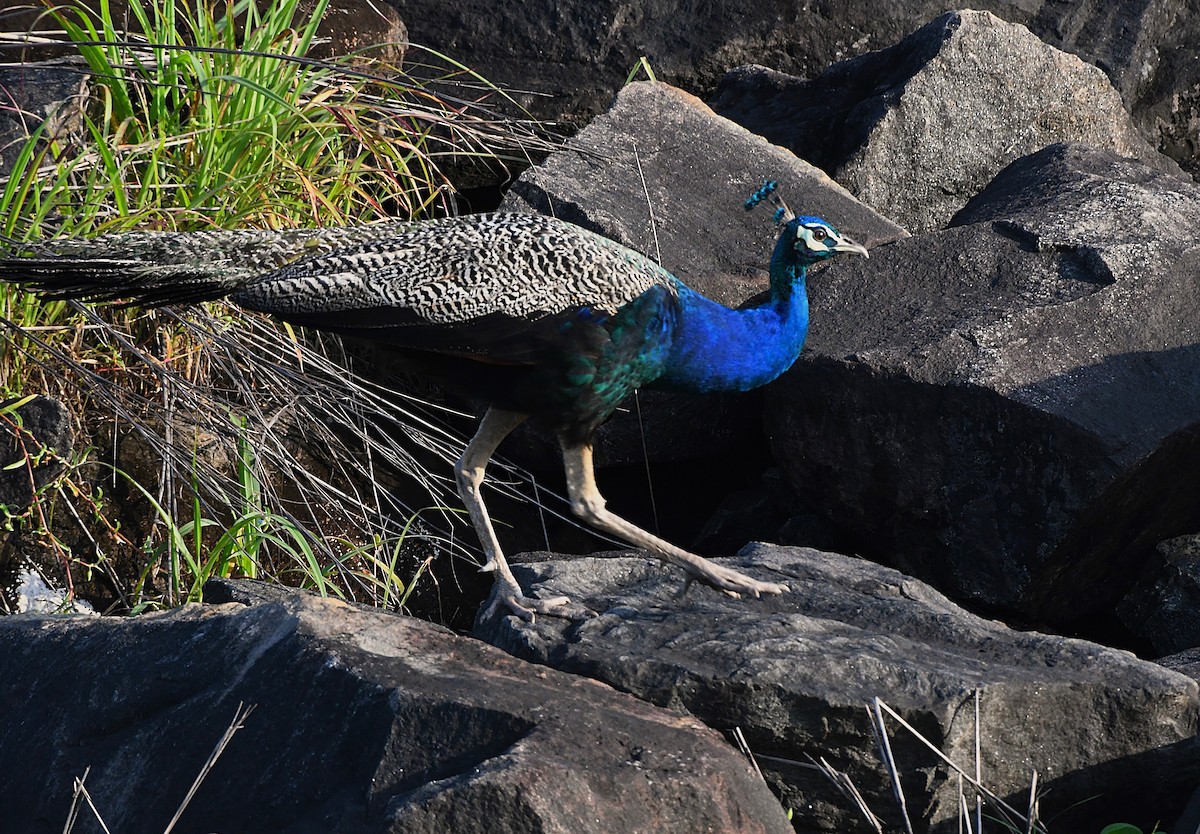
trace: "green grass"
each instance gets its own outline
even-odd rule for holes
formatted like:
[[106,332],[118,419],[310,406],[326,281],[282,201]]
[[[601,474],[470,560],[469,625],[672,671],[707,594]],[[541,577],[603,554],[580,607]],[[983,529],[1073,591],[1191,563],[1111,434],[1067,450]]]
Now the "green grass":
[[[23,549],[60,562],[68,585],[101,583],[115,595],[117,609],[137,610],[193,600],[210,576],[258,576],[392,607],[403,605],[434,559],[459,550],[428,531],[457,526],[459,514],[437,509],[453,502],[446,478],[429,473],[428,458],[453,459],[457,416],[356,376],[353,359],[337,341],[216,304],[181,313],[48,302],[10,286],[0,286],[0,313],[10,330],[0,346],[0,389],[10,396],[39,391],[64,400],[80,418],[84,440],[64,472],[12,526],[24,532]],[[75,131],[53,135],[39,126],[0,185],[0,234],[19,241],[88,236],[131,229],[295,228],[443,214],[455,210],[449,168],[526,165],[530,153],[549,149],[535,125],[492,112],[503,93],[470,71],[430,52],[419,56],[439,64],[437,88],[464,91],[452,100],[365,53],[334,62],[308,59],[325,1],[301,21],[296,0],[269,3],[130,0],[135,32],[120,31],[105,0],[95,13],[78,6],[48,6],[47,14],[88,64],[92,93]],[[139,447],[152,464],[128,466],[126,444]]]
[[488,120],[464,118],[391,67],[317,61],[305,58],[328,0],[320,0],[308,22],[296,21],[298,0],[264,4],[265,13],[253,2],[196,4],[133,0],[129,6],[145,38],[127,35],[115,26],[106,0],[100,0],[98,17],[82,8],[52,7],[48,11],[91,68],[94,100],[83,115],[81,136],[39,136],[18,158],[0,200],[0,231],[9,236],[86,235],[128,228],[185,229],[246,226],[272,228],[364,222],[390,216],[419,216],[438,206],[444,210],[449,183],[438,157],[480,154],[468,146],[487,142]]

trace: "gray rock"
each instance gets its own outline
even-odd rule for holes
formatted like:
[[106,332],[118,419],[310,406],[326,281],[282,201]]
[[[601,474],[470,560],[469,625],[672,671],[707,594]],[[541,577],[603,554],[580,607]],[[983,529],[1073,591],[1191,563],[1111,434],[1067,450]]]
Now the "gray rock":
[[[518,100],[538,117],[580,125],[604,110],[640,56],[646,56],[659,78],[702,96],[708,95],[728,68],[752,63],[811,79],[835,62],[890,46],[955,5],[940,0],[881,0],[868,4],[846,0],[789,6],[783,15],[774,5],[741,0],[695,5],[638,0],[567,3],[561,0],[512,4],[499,9],[491,2],[445,4],[442,0],[392,0],[409,24],[413,41],[440,49],[516,92]],[[989,11],[1009,22],[1025,25],[1047,43],[1101,68],[1110,78],[1145,136],[1191,171],[1198,170],[1196,138],[1200,111],[1200,62],[1194,61],[1200,18],[1194,0],[1147,0],[1143,2],[978,0],[970,8]],[[997,64],[998,74],[1012,71],[1012,66]]]
[[767,288],[768,261],[778,234],[769,205],[747,212],[743,203],[768,178],[780,182],[779,193],[798,214],[818,214],[866,246],[878,245],[907,235],[903,229],[862,204],[820,170],[714,112],[696,97],[663,83],[637,82],[623,87],[610,109],[580,132],[564,149],[528,171],[513,186],[503,208],[547,212],[601,233],[625,245],[658,258],[665,267],[694,288],[725,305],[736,306]]
[[1047,42],[1071,52],[1101,68],[1110,78],[1146,138],[1195,177],[1200,171],[1200,154],[1196,139],[1200,125],[1200,62],[1195,61],[1195,46],[1200,40],[1200,8],[1194,0],[1147,0],[1135,3],[1109,3],[1102,0],[1079,0],[1069,3],[1043,2],[1028,22],[1030,28]]
[[1169,655],[1200,647],[1200,534],[1176,538],[1160,543],[1154,556],[1147,564],[1138,580],[1117,608],[1118,617],[1131,632],[1148,643],[1156,655]]
[[[975,695],[978,691],[983,783],[1016,806],[1026,808],[1031,770],[1038,769],[1043,815],[1062,831],[1093,831],[1117,818],[1147,825],[1181,807],[1198,775],[1196,734],[1200,705],[1197,682],[1126,653],[1073,639],[1016,631],[966,612],[923,583],[863,560],[806,549],[753,545],[730,563],[759,577],[787,581],[791,592],[764,600],[732,600],[698,586],[679,599],[680,575],[641,558],[582,559],[514,566],[521,583],[541,595],[566,593],[600,614],[580,624],[544,617],[529,625],[510,617],[476,625],[478,635],[518,656],[603,681],[661,706],[688,711],[714,728],[741,728],[772,785],[794,811],[797,831],[856,831],[854,810],[821,777],[799,764],[821,755],[847,774],[890,830],[900,830],[890,786],[881,766],[864,705],[880,697],[966,772],[974,773]],[[957,831],[958,781],[946,766],[889,719],[889,733],[916,830]]]
[[834,65],[810,82],[761,68],[744,68],[728,75],[711,99],[714,109],[823,168],[865,203],[915,232],[938,230],[1009,162],[1055,142],[1082,141],[1178,174],[1178,166],[1152,149],[1137,131],[1120,98],[1102,72],[1074,56],[1045,45],[1023,26],[1007,23],[986,12],[964,11],[943,15],[894,46]]
[[1174,654],[1158,658],[1155,662],[1164,667],[1188,676],[1200,682],[1200,648],[1190,648]]
[[[535,116],[577,127],[604,111],[640,57],[645,55],[659,78],[701,96],[709,96],[729,67],[757,64],[804,78],[814,78],[835,62],[889,47],[955,5],[934,0],[883,0],[869,4],[843,0],[795,6],[781,16],[772,5],[739,0],[689,7],[652,0],[625,2],[527,2],[498,9],[490,2],[446,4],[439,0],[391,0],[408,21],[414,42],[433,46],[515,92],[515,98]],[[1194,60],[1200,18],[1194,0],[1156,0],[1134,3],[1074,0],[1070,3],[982,0],[970,6],[1026,27],[1046,43],[1101,69],[1109,77],[1145,139],[1194,174],[1200,169],[1196,138],[1200,115],[1200,64]],[[1020,66],[997,62],[996,75],[1012,72]]]
[[[220,583],[213,596],[236,601],[129,619],[32,617],[0,618],[0,679],[4,680],[4,720],[0,725],[0,807],[7,831],[62,831],[71,800],[73,779],[83,777],[92,801],[112,831],[163,830],[239,705],[256,705],[201,786],[175,831],[350,832],[776,832],[790,831],[780,806],[740,755],[694,719],[655,708],[595,683],[526,664],[431,624],[283,590],[257,590],[247,583]],[[87,834],[100,829],[85,808],[72,831]]]
[[1013,164],[954,219],[955,228],[878,248],[866,263],[834,263],[812,287],[814,315],[806,356],[767,392],[767,434],[802,508],[838,522],[856,552],[895,564],[956,596],[1055,625],[1108,613],[1159,541],[1200,529],[1200,254],[1200,187],[1082,145],[1055,146]]

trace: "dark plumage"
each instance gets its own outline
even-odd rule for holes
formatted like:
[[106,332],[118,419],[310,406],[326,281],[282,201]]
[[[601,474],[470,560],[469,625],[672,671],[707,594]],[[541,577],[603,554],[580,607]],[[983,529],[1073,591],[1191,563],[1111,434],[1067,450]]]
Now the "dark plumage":
[[682,566],[690,576],[732,594],[780,593],[785,586],[755,580],[683,551],[609,513],[595,485],[591,461],[591,435],[629,393],[646,384],[688,391],[747,390],[769,382],[793,364],[803,343],[808,321],[806,267],[842,252],[867,253],[819,218],[796,217],[785,224],[771,261],[771,297],[758,307],[734,311],[701,297],[647,257],[567,222],[539,215],[497,213],[412,223],[277,233],[220,232],[189,234],[134,233],[52,243],[53,256],[0,260],[0,279],[23,282],[56,297],[126,300],[148,306],[221,299],[301,325],[373,341],[407,355],[421,368],[491,406],[457,466],[458,486],[498,580],[493,602],[523,616],[566,611],[566,599],[539,600],[523,596],[504,560],[479,492],[485,466],[504,436],[530,415],[560,436],[573,511],[589,522]]

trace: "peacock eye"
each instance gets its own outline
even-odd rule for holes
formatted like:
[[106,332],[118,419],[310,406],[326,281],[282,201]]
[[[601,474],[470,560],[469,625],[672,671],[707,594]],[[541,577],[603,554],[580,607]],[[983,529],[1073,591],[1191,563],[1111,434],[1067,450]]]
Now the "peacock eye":
[[827,233],[825,229],[818,227],[811,230],[811,234],[812,238],[819,242],[825,240],[827,236]]

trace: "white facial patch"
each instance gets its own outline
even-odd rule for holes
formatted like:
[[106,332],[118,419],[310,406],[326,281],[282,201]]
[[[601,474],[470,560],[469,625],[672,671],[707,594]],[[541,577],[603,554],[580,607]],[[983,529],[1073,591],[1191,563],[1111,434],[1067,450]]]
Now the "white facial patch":
[[819,226],[815,227],[800,226],[799,230],[800,236],[808,249],[814,252],[827,252],[830,248],[828,241],[832,238],[827,228]]

